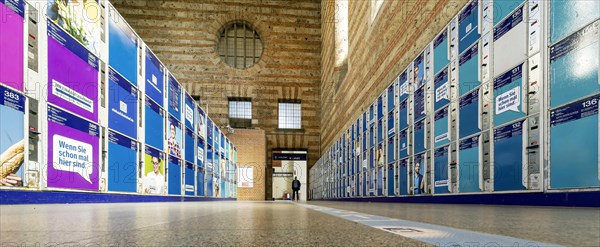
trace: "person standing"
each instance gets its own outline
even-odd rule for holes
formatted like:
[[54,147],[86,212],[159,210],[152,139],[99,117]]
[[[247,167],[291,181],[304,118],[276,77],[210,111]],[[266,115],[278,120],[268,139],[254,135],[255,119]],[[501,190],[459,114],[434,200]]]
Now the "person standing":
[[293,195],[292,200],[296,200],[296,202],[299,198],[299,196],[298,191],[299,191],[301,187],[301,183],[300,182],[297,178],[298,177],[294,177],[292,184]]

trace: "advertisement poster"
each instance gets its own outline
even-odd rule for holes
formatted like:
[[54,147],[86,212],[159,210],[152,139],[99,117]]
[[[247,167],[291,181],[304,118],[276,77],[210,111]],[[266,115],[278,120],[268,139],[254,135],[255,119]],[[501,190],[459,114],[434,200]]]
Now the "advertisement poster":
[[434,95],[434,110],[437,110],[445,106],[450,103],[450,84],[448,78],[448,68],[445,68],[439,73],[435,76],[434,83],[435,90]]
[[423,194],[426,193],[425,188],[426,178],[424,177],[425,173],[425,165],[424,154],[417,154],[414,158],[414,170],[413,177],[414,181],[413,185],[414,193],[415,195],[419,194]]
[[98,58],[87,50],[55,24],[49,21],[48,27],[48,102],[49,102],[94,122],[98,121],[98,77],[99,62]]
[[114,7],[109,7],[109,53],[109,65],[119,72],[120,74],[134,85],[137,86],[137,70],[138,56],[137,52],[138,38],[134,31],[128,25],[123,17],[118,13]]
[[48,158],[47,187],[74,189],[95,190],[99,190],[99,132],[100,130],[98,125],[81,118],[48,104]]
[[422,88],[417,89],[414,94],[414,120],[417,121],[425,117],[427,117],[426,116],[425,87],[420,87]]
[[409,162],[407,157],[406,159],[402,159],[400,160],[398,165],[399,169],[398,188],[400,192],[401,195],[407,195],[409,194],[408,183],[409,173],[408,164]]
[[181,118],[181,86],[173,76],[174,75],[169,75],[168,94],[168,112],[178,120],[182,119]]
[[26,142],[24,134],[25,129],[24,118],[25,105],[26,101],[24,96],[13,90],[0,85],[0,186],[24,186],[24,170],[25,148]]
[[165,182],[166,180],[164,175],[165,171],[165,157],[164,153],[160,151],[149,146],[145,146],[144,165],[144,176],[142,185],[142,189],[143,193],[148,194],[157,194],[159,195],[164,194],[165,188]]
[[437,147],[444,145],[450,142],[450,138],[449,131],[451,126],[451,122],[449,116],[449,107],[445,107],[435,113],[434,118],[434,146]]
[[169,155],[172,155],[178,158],[181,158],[182,138],[182,131],[180,123],[173,116],[169,116],[168,137],[167,135],[168,141],[168,149],[167,151]]
[[415,58],[414,63],[413,76],[415,88],[419,88],[425,84],[425,69],[424,54],[422,53]]
[[116,132],[109,130],[108,135],[108,191],[129,192],[136,192],[137,188],[137,150],[138,142]]
[[408,74],[406,70],[400,74],[399,79],[398,77],[399,82],[398,91],[399,102],[405,101],[409,96],[409,90],[408,86],[409,86],[408,78]]
[[523,109],[523,104],[524,98],[522,94],[523,78],[523,63],[506,72],[494,79],[494,96],[495,94],[494,105],[495,112],[494,119],[494,125],[498,126],[525,116]]
[[25,51],[24,46],[24,16],[25,0],[0,0],[0,12],[2,17],[2,21],[0,21],[0,48],[2,52],[0,52],[0,83],[4,84],[19,91],[24,91],[24,55]]
[[194,99],[189,95],[186,92],[185,97],[185,107],[184,111],[185,125],[188,129],[194,130],[194,117],[195,103]]
[[157,104],[151,100],[146,96],[145,107],[145,129],[144,127],[145,135],[145,141],[147,145],[150,145],[160,150],[164,149],[164,124],[165,111]]
[[119,132],[135,139],[137,139],[138,100],[138,90],[113,69],[109,67],[108,102],[109,111],[108,116],[108,127]]
[[85,1],[81,0],[47,0],[47,16],[53,23],[59,26],[67,33],[94,54],[98,55],[100,51],[100,36],[101,30],[100,23],[101,9],[97,1],[93,0],[89,0]]
[[168,178],[168,194],[173,195],[181,195],[182,175],[182,173],[181,160],[176,157],[172,156],[169,155],[168,164],[168,170],[167,174]]
[[188,196],[194,196],[195,194],[195,167],[194,163],[186,162],[185,167],[185,195]]
[[448,65],[450,61],[449,58],[449,47],[448,32],[446,28],[444,28],[444,31],[437,36],[433,43],[434,53],[434,74],[440,73],[438,72]]
[[400,159],[408,157],[409,150],[408,149],[408,129],[406,129],[401,131],[400,130],[398,138],[399,140],[399,157]]
[[425,119],[415,123],[414,128],[414,153],[418,153],[424,151],[425,151],[426,147],[425,142]]
[[145,78],[145,92],[147,96],[155,102],[162,107],[164,104],[163,96],[164,86],[164,76],[165,68],[158,59],[152,52],[149,48],[146,48]]
[[198,135],[201,139],[206,140],[207,125],[206,120],[205,114],[201,107],[197,107],[197,112],[198,112],[196,121],[197,127],[196,132],[197,130],[197,137]]

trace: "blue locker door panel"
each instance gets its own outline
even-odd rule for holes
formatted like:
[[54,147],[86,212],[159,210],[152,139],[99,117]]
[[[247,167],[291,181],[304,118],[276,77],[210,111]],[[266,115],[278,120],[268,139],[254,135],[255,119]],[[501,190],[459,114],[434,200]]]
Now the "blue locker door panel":
[[522,176],[523,148],[522,121],[496,129],[494,132],[494,189],[496,191],[521,190],[527,189],[523,185]]
[[196,187],[197,191],[197,195],[200,196],[204,196],[204,173],[202,172],[198,172],[197,175],[197,185]]
[[448,180],[448,146],[435,150],[434,167],[434,193],[437,194],[449,193],[448,186],[449,181]]
[[414,153],[419,153],[423,151],[425,151],[425,131],[424,120],[415,124],[414,137]]
[[461,99],[461,105],[459,111],[459,133],[460,139],[470,135],[477,133],[481,131],[479,127],[479,105],[478,92],[476,91],[466,96]]
[[367,178],[366,173],[367,172],[363,173],[363,180],[362,184],[363,190],[362,194],[363,196],[367,196]]
[[[437,39],[435,43],[438,45],[434,47],[434,74],[436,74],[441,70],[448,65],[449,61],[448,54],[448,40],[447,35],[440,35]],[[444,31],[444,34],[446,34],[446,31]]]
[[387,162],[385,163],[393,163],[395,160],[395,155],[396,157],[395,150],[395,137],[393,136],[388,139],[387,152]]
[[571,0],[552,0],[550,3],[550,33],[551,43],[554,43],[588,24],[594,20],[600,17],[600,1],[594,0],[579,0],[575,1]]
[[392,163],[388,165],[387,176],[387,195],[389,196],[393,196],[394,194],[394,163]]
[[448,81],[448,69],[446,68],[439,73],[435,76],[434,85],[434,110],[438,110],[450,103],[450,87]]
[[[495,0],[493,3],[494,22],[494,26],[495,26],[504,19],[510,14],[525,1],[521,0]],[[542,9],[540,8],[538,7],[538,9]]]
[[399,190],[401,195],[408,195],[408,188],[407,184],[408,174],[407,160],[401,160],[399,166],[399,173],[398,184]]
[[414,194],[424,194],[426,193],[425,189],[426,173],[425,165],[424,154],[418,154],[414,156],[414,165],[413,170],[414,168],[413,176]]
[[459,95],[462,96],[480,85],[479,76],[478,54],[474,54],[471,58],[465,61],[459,65]]
[[399,129],[402,130],[408,127],[408,100],[404,101],[399,104],[399,112],[398,116],[399,120]]
[[434,146],[437,147],[444,145],[450,142],[449,139],[449,129],[450,119],[448,115],[448,108],[445,108],[435,113],[434,130]]
[[193,191],[195,190],[194,185],[195,175],[194,177],[195,172],[193,169],[194,165],[192,164],[186,164],[185,177],[185,185],[186,183],[185,195],[192,196],[193,196],[195,192]]
[[599,52],[599,44],[596,37],[597,41],[579,50],[572,51],[555,61],[551,62],[550,68],[551,84],[550,82],[551,107],[555,107],[580,98],[600,92],[600,84],[598,84]]
[[477,0],[472,0],[467,6],[459,15],[459,53],[461,53],[477,41],[480,37],[478,26],[479,25],[478,2]]
[[146,128],[144,128],[145,134],[145,140],[147,145],[150,145],[160,150],[163,150],[164,142],[163,138],[164,122],[164,117],[155,111],[148,106],[146,106],[146,110],[145,123]]
[[195,141],[193,134],[193,132],[187,129],[186,128],[185,141],[185,160],[188,162],[194,162],[195,158],[195,149],[194,145]]
[[460,141],[459,162],[458,166],[459,178],[459,192],[465,193],[466,192],[480,192],[479,183],[479,154],[478,137],[474,137],[463,140]]
[[407,130],[403,130],[405,131],[401,131],[399,135],[399,159],[405,158],[408,157],[408,134]]
[[136,192],[137,188],[137,181],[136,168],[137,164],[136,157],[136,150],[116,144],[112,142],[108,142],[109,158],[110,162],[108,166],[108,191],[131,192]]
[[[580,101],[551,112],[551,116],[559,114],[556,112],[571,106],[575,110],[569,110],[564,112],[563,116],[573,116],[572,113],[579,111],[570,121],[561,122],[562,116],[551,117],[551,121],[552,125],[550,133],[550,187],[555,189],[566,188],[574,188],[596,186],[600,186],[598,166],[598,126],[597,105],[592,105],[585,110],[581,110],[581,106],[582,102]],[[597,103],[599,96],[594,97]]]
[[182,172],[181,167],[180,165],[169,162],[168,167],[168,193],[172,195],[181,195],[181,178]]

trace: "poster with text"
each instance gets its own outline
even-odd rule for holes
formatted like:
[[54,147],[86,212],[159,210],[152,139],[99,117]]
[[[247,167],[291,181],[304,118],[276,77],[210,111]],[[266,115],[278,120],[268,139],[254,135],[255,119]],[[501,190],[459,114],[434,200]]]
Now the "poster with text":
[[182,191],[181,192],[182,182],[182,167],[181,160],[176,157],[169,155],[168,166],[168,170],[167,174],[168,178],[168,194],[173,195],[181,195]]
[[185,195],[190,196],[194,196],[196,188],[195,187],[195,167],[194,163],[186,162],[185,163],[185,178],[184,183],[185,181],[185,185],[184,192],[185,190]]
[[144,175],[142,185],[142,189],[143,193],[148,194],[163,194],[165,191],[165,178],[164,174],[165,162],[165,157],[164,153],[158,150],[148,146],[145,147],[144,162]]
[[98,122],[98,83],[99,59],[82,46],[77,41],[67,34],[55,24],[49,21],[48,27],[48,102],[49,102],[94,122]]
[[168,137],[168,149],[167,151],[169,155],[172,155],[178,158],[181,158],[182,138],[182,129],[180,123],[173,116],[169,116],[168,134],[167,139]]
[[0,83],[8,86],[19,91],[24,91],[24,56],[25,52],[24,47],[24,12],[25,4],[24,0],[0,0],[0,15],[2,19],[0,23]]
[[24,186],[24,170],[25,148],[26,142],[24,134],[25,128],[24,118],[25,104],[26,103],[25,96],[13,90],[0,85],[0,186]]
[[197,152],[197,157],[196,155],[197,162],[197,166],[204,168],[205,158],[205,142],[203,139],[199,139],[198,137],[197,142],[197,148],[196,146]]
[[149,48],[146,48],[145,79],[145,92],[147,96],[155,102],[162,107],[164,104],[163,96],[164,88],[164,76],[165,68],[158,59],[152,52]]
[[137,138],[137,123],[138,115],[137,117],[138,101],[138,90],[113,69],[109,67],[108,104],[109,108],[108,119],[108,127],[135,139]]
[[97,0],[47,0],[47,15],[50,21],[59,26],[67,33],[94,54],[98,55],[100,51],[100,40],[101,28],[100,24],[101,14],[101,9]]
[[48,105],[48,156],[47,187],[74,189],[95,190],[99,190],[99,127],[98,125],[51,105]]
[[425,192],[425,176],[424,178],[425,172],[425,163],[424,154],[419,154],[414,156],[414,170],[413,177],[414,181],[413,185],[414,190],[414,194],[424,194]]
[[137,36],[131,27],[126,22],[124,18],[118,13],[114,7],[109,7],[109,53],[109,65],[119,72],[120,74],[134,85],[137,86],[137,69],[138,57],[137,50],[138,40]]
[[174,75],[169,75],[168,92],[168,112],[178,120],[182,119],[181,118],[181,87],[177,80],[172,76]]
[[415,88],[419,88],[425,84],[425,69],[424,54],[422,53],[415,58],[414,63],[413,75]]

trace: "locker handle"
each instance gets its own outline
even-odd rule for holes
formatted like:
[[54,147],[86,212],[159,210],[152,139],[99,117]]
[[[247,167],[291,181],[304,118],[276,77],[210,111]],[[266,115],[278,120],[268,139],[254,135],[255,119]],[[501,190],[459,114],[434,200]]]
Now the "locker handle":
[[538,126],[533,126],[532,125],[531,130],[535,130],[539,128]]
[[532,11],[538,8],[539,4],[535,4],[531,9],[531,11]]
[[532,67],[531,70],[532,71],[538,68],[538,65],[536,65]]
[[526,149],[535,149],[539,148],[539,145],[533,145],[526,147]]
[[532,35],[536,33],[535,29],[534,31],[529,34]]
[[536,91],[532,91],[527,94],[532,95],[536,94]]

